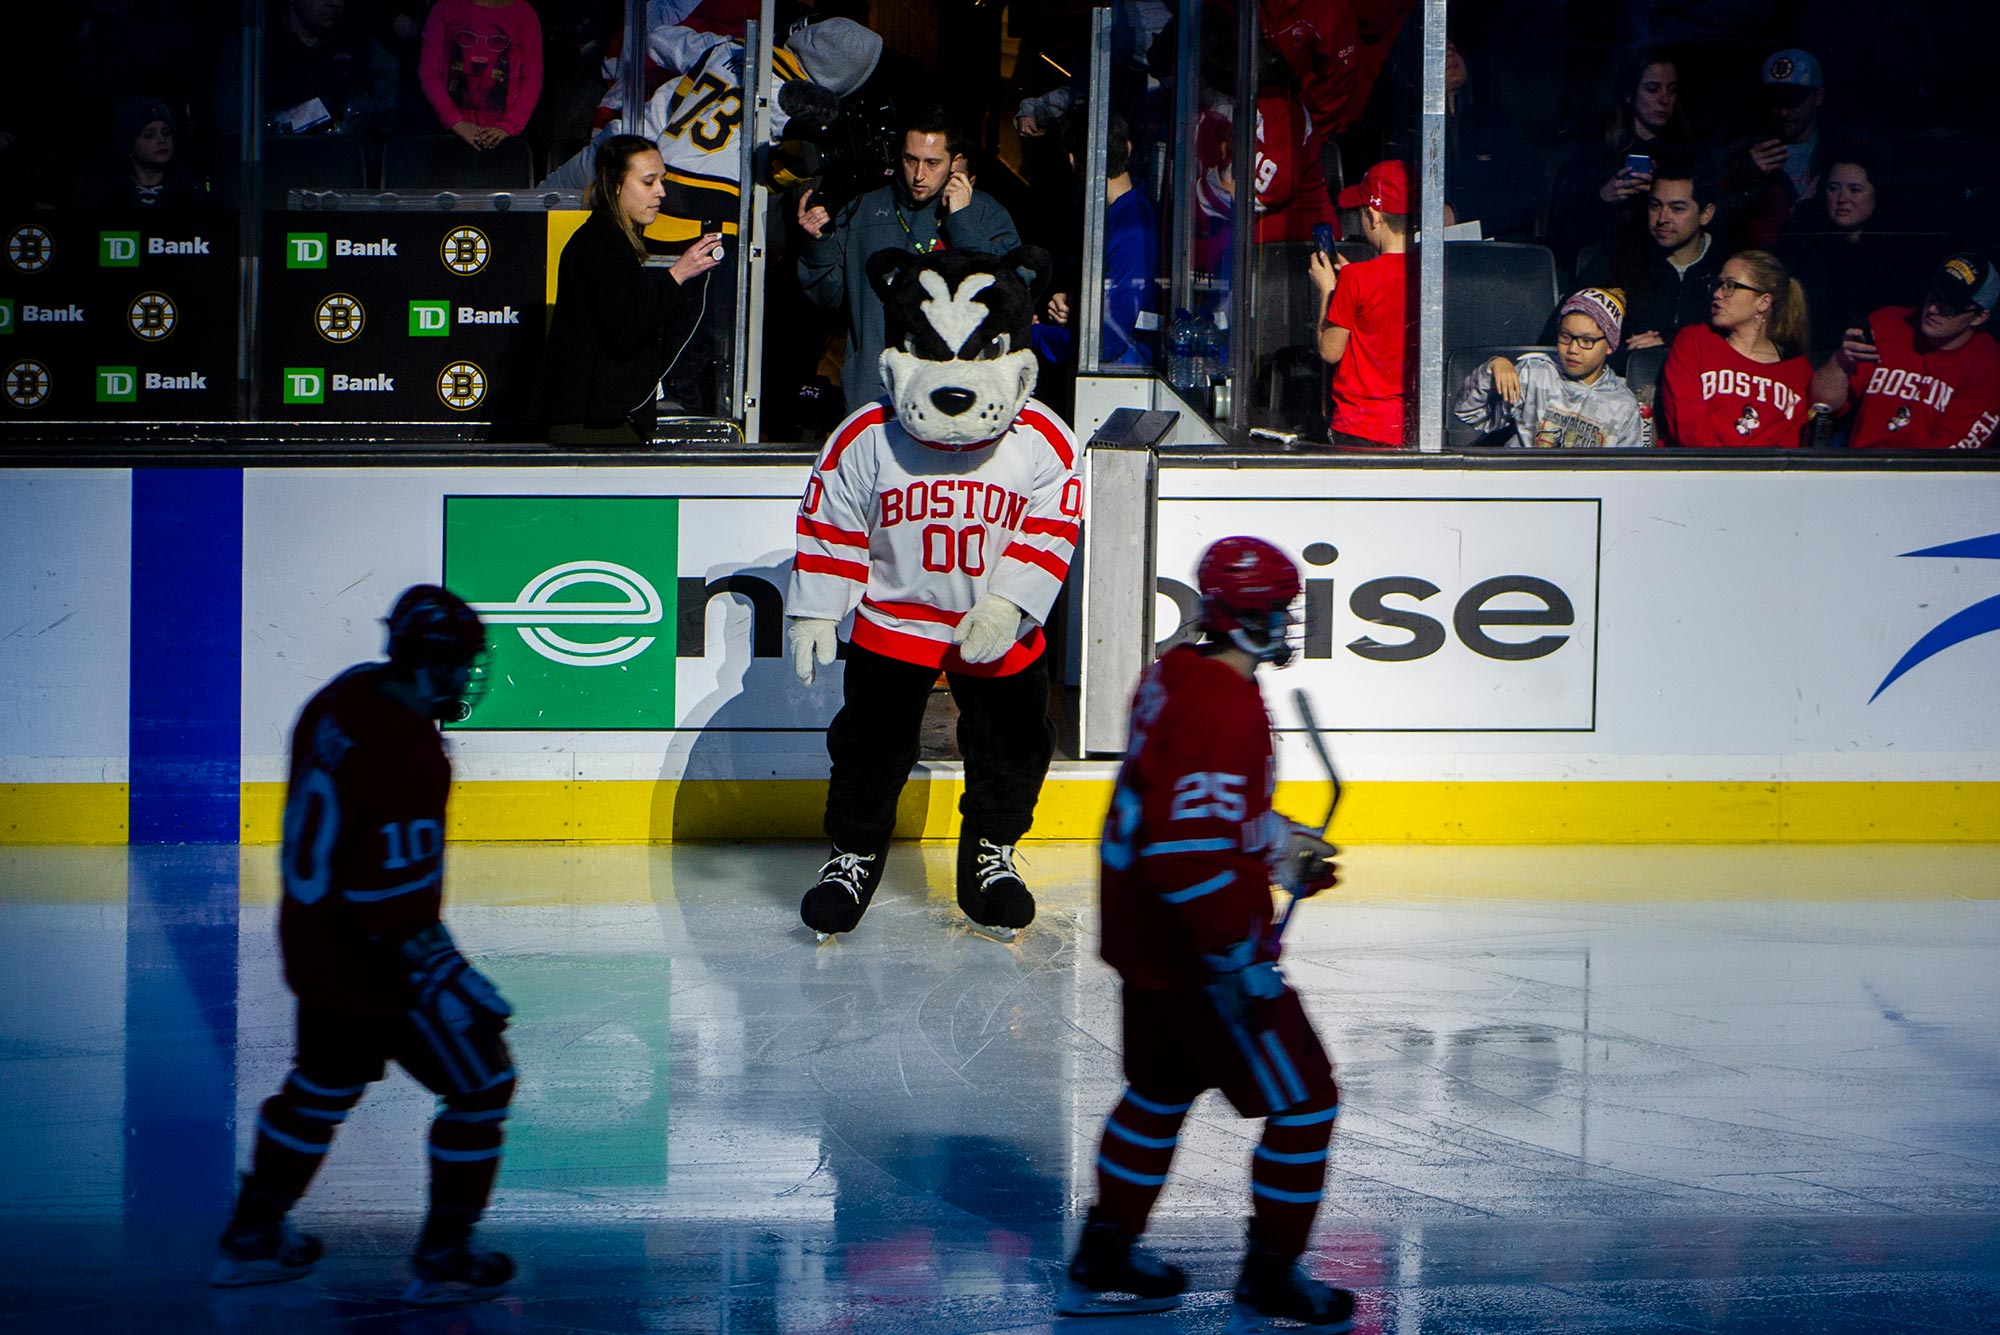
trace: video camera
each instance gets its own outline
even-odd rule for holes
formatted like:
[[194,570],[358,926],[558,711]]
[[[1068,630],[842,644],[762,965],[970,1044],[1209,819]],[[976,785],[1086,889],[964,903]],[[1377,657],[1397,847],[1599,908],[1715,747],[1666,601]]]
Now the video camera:
[[888,182],[894,175],[901,146],[898,111],[888,99],[867,98],[865,90],[841,103],[839,114],[829,122],[795,117],[786,126],[786,138],[776,146],[769,157],[769,186],[785,191],[806,184],[815,184],[814,202],[835,213],[853,199]]

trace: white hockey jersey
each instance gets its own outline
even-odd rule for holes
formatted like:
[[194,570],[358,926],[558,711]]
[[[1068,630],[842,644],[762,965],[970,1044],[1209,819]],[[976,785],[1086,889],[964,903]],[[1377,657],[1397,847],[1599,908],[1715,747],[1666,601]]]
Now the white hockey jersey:
[[[871,404],[853,414],[835,431],[808,481],[796,521],[797,547],[786,614],[838,620],[855,611],[852,643],[896,660],[977,676],[1009,676],[1032,664],[1044,648],[1041,627],[1066,576],[1078,540],[1083,498],[1072,432],[1049,410],[1031,397],[1006,435],[978,446],[948,447],[921,442],[907,433],[886,403]],[[951,634],[979,597],[990,590],[1024,611],[1022,638],[997,661],[974,665],[961,659]]]

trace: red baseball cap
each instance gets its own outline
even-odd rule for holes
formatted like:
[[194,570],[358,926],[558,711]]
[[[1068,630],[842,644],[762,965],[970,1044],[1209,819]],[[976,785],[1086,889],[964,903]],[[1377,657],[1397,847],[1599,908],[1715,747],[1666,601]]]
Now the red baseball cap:
[[1338,206],[1342,208],[1357,208],[1366,205],[1390,214],[1407,214],[1409,210],[1409,185],[1406,165],[1401,160],[1389,159],[1379,162],[1367,169],[1360,182],[1342,190],[1338,197]]

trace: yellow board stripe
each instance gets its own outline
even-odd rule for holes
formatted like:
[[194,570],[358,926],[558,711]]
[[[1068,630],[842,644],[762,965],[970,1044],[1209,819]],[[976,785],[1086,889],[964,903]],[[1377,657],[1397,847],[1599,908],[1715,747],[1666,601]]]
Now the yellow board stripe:
[[[1372,844],[1899,843],[2000,843],[2000,783],[1364,782],[1349,784],[1334,833],[1340,841]],[[819,839],[825,783],[801,780],[568,782],[473,782],[454,786],[448,833],[454,840],[655,843],[711,839]],[[128,838],[126,784],[0,784],[0,844],[121,844]],[[1031,837],[1037,840],[1089,840],[1097,837],[1110,791],[1109,779],[1056,776],[1046,782]],[[962,781],[954,775],[913,778],[899,801],[898,838],[947,839],[957,836]],[[248,844],[276,843],[280,837],[283,784],[255,783],[242,786],[241,839]],[[1278,807],[1300,820],[1316,822],[1326,801],[1323,783],[1280,784]]]

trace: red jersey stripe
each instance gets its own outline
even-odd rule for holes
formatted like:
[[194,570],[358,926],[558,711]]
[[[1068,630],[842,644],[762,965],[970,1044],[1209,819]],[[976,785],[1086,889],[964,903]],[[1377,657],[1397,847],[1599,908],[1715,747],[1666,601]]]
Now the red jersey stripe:
[[819,471],[831,472],[837,469],[842,454],[863,433],[872,427],[882,425],[888,419],[889,411],[887,405],[877,404],[862,410],[848,421],[838,432],[828,448],[819,465]]
[[1073,521],[1054,520],[1032,516],[1024,520],[1021,531],[1028,534],[1037,534],[1061,537],[1073,545],[1078,541],[1080,534],[1080,525]]
[[864,597],[863,605],[899,619],[932,622],[955,627],[967,613],[940,608],[932,605],[902,600],[880,600]]
[[1003,559],[1013,558],[1039,567],[1052,574],[1059,582],[1067,578],[1068,563],[1051,553],[1014,541],[1003,551]]
[[1035,429],[1054,450],[1066,469],[1074,470],[1075,466],[1074,452],[1062,429],[1043,413],[1030,409],[1024,409],[1016,420]]
[[796,530],[799,535],[818,539],[829,544],[867,548],[870,542],[865,532],[843,529],[833,525],[799,516],[796,523]]
[[799,571],[832,575],[866,584],[869,574],[867,564],[842,560],[836,558],[804,553],[798,553],[794,560],[794,568]]
[[852,635],[853,643],[872,652],[916,665],[977,677],[997,677],[1014,675],[1034,662],[1043,651],[1044,641],[1040,627],[1035,627],[1027,639],[1019,642],[997,661],[970,665],[961,658],[955,645],[883,626],[864,616],[857,616]]

